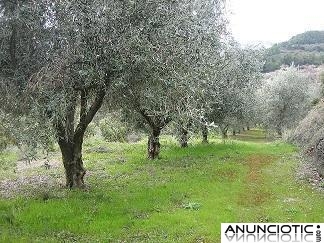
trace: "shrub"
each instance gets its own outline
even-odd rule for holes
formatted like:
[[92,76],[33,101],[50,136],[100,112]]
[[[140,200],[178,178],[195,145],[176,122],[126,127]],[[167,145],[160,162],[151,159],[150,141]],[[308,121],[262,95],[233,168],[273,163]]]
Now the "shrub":
[[85,132],[85,138],[88,138],[96,135],[96,129],[97,127],[95,123],[91,122],[87,127],[86,131]]
[[127,133],[126,141],[129,143],[134,143],[139,141],[143,139],[143,134],[142,134],[138,132],[132,132],[128,134]]
[[7,148],[7,146],[13,142],[12,140],[1,126],[0,127],[0,151],[2,151]]
[[315,164],[317,168],[320,175],[324,176],[324,138],[322,138],[316,143],[315,150]]
[[0,134],[0,151],[4,151],[2,150],[6,149],[7,145],[8,145],[7,140],[6,138],[1,135],[3,134]]
[[320,174],[324,177],[324,144],[323,140],[324,136],[324,102],[322,99],[318,105],[314,107],[292,132],[288,139],[289,140],[299,146],[308,149],[307,151],[311,151],[314,156],[315,164]]
[[290,136],[288,137],[288,141],[292,142],[297,145],[306,148],[312,146],[313,146],[320,140],[318,139],[324,138],[324,101],[320,101],[307,115],[292,132]]
[[316,96],[315,89],[318,88],[318,84],[310,84],[310,78],[295,67],[292,66],[284,70],[279,71],[271,77],[264,81],[262,87],[257,92],[257,97],[258,103],[257,110],[262,121],[265,126],[278,132],[279,136],[286,130],[296,126],[301,119],[307,114],[307,112],[311,107],[311,102]]
[[106,141],[111,142],[125,142],[129,131],[129,128],[127,123],[122,121],[119,115],[114,113],[103,119],[99,122],[99,126],[100,128],[101,134]]

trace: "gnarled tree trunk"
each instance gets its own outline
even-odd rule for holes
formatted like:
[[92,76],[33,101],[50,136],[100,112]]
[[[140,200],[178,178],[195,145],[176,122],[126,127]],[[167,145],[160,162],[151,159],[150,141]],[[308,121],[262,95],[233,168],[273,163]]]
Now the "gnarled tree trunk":
[[202,143],[208,143],[208,129],[206,125],[203,125],[202,128],[202,139],[203,137]]
[[148,153],[148,157],[149,159],[153,159],[158,158],[160,151],[160,145],[159,138],[161,131],[161,129],[159,128],[154,128],[151,133],[148,139],[148,149],[147,147]]
[[65,119],[58,121],[54,124],[57,133],[58,141],[62,156],[63,164],[65,169],[66,181],[66,186],[69,188],[84,188],[84,178],[86,171],[83,166],[82,153],[82,149],[84,134],[87,127],[102,104],[105,93],[104,89],[99,88],[97,93],[96,93],[91,105],[88,107],[89,96],[86,91],[80,91],[80,117],[77,125],[75,127],[75,112],[77,103],[76,98],[78,91],[75,95],[68,103],[65,113]]
[[222,137],[223,139],[227,139],[228,138],[227,131],[228,130],[222,130]]
[[227,133],[228,131],[228,125],[224,125],[226,126],[220,126],[221,134],[223,139],[227,139],[228,137]]
[[278,136],[281,137],[282,137],[282,129],[279,127],[277,127],[276,130]]
[[188,147],[189,134],[189,130],[192,124],[191,121],[187,122],[185,126],[182,122],[180,125],[179,132],[180,132],[179,137],[179,142],[181,147],[183,148]]
[[86,172],[86,171],[83,166],[82,156],[82,152],[80,149],[82,146],[82,144],[74,144],[73,142],[69,141],[64,141],[60,140],[59,145],[61,150],[63,163],[65,169],[66,181],[66,186],[69,188],[80,188],[84,187],[84,176]]
[[154,159],[158,158],[160,151],[160,145],[159,138],[161,131],[171,120],[171,118],[167,116],[153,115],[148,115],[148,112],[144,109],[138,109],[137,111],[140,113],[149,126],[151,130],[151,132],[148,138],[148,144],[147,151],[149,160],[150,159]]
[[188,130],[182,127],[180,129],[180,135],[179,142],[181,147],[183,148],[188,147]]

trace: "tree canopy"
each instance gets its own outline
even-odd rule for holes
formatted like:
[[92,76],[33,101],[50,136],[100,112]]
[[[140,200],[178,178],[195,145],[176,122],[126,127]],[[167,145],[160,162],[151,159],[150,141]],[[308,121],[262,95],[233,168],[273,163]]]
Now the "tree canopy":
[[[52,131],[60,147],[66,173],[67,187],[82,187],[85,172],[82,159],[82,147],[85,131],[99,109],[107,95],[124,108],[137,111],[151,128],[153,132],[162,129],[169,120],[181,113],[192,113],[197,93],[195,86],[208,81],[215,65],[220,65],[223,39],[226,39],[226,20],[224,16],[224,5],[222,1],[207,0],[198,2],[189,0],[178,2],[166,0],[157,2],[144,1],[45,1],[29,1],[18,2],[1,1],[1,68],[0,73],[3,96],[3,111],[21,117],[28,117],[46,131]],[[45,128],[50,124],[52,129]]]

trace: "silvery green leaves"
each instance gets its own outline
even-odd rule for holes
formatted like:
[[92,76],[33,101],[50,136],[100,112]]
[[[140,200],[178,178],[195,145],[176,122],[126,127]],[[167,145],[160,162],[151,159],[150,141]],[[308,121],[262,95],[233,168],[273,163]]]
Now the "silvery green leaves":
[[294,127],[307,113],[311,107],[311,101],[318,95],[313,90],[320,90],[313,87],[319,87],[319,84],[311,80],[309,75],[292,66],[287,68],[270,74],[267,79],[264,80],[263,84],[257,92],[259,112],[259,117],[266,127],[276,130],[280,136],[284,130]]
[[[243,49],[236,43],[230,39],[225,43],[223,48],[219,55],[222,62],[215,66],[214,71],[210,76],[213,80],[207,84],[207,95],[205,101],[207,109],[206,112],[206,117],[209,122],[214,122],[225,136],[229,128],[235,129],[239,129],[253,122],[254,116],[252,106],[254,98],[254,90],[258,87],[260,72],[262,65],[261,50],[249,49],[250,48]],[[214,97],[211,99],[207,97]]]
[[127,108],[142,108],[151,116],[157,115],[178,117],[187,112],[190,116],[195,110],[201,95],[201,87],[203,83],[208,81],[208,75],[213,64],[218,61],[214,58],[213,53],[219,52],[220,44],[220,36],[224,34],[225,22],[220,18],[222,7],[221,2],[207,1],[182,1],[178,2],[168,1],[151,2],[147,1],[132,1],[129,11],[129,18],[136,21],[129,21],[129,27],[125,33],[126,38],[122,39],[124,48],[118,50],[122,60],[118,63],[124,67],[121,75],[119,84],[114,92],[115,94],[122,93],[121,103]]

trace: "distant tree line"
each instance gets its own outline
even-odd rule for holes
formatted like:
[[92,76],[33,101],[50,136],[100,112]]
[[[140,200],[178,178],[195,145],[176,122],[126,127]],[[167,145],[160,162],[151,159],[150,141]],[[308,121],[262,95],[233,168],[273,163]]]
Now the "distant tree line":
[[292,37],[289,41],[276,44],[267,50],[265,66],[263,68],[263,72],[270,72],[279,69],[283,65],[291,65],[293,62],[295,66],[302,65],[319,65],[324,64],[324,31],[311,31]]

